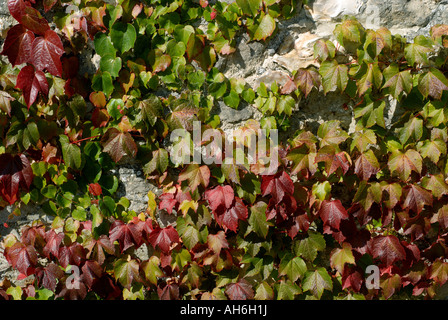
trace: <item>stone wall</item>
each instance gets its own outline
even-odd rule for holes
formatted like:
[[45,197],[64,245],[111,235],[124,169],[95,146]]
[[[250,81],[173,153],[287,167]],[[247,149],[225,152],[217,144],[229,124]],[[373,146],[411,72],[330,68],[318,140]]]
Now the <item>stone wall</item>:
[[[411,41],[418,35],[429,35],[430,28],[436,24],[448,22],[448,0],[309,0],[293,19],[278,22],[276,33],[268,42],[249,41],[249,37],[242,31],[237,37],[237,51],[229,56],[220,56],[216,65],[227,77],[242,78],[255,89],[262,81],[269,86],[274,81],[280,84],[285,83],[293,70],[315,64],[318,67],[313,57],[313,44],[319,39],[333,39],[332,33],[335,26],[346,15],[353,15],[367,28],[378,28],[382,26],[389,28],[393,34],[399,34]],[[331,93],[325,96],[320,92],[314,92],[297,104],[292,118],[292,130],[305,128],[315,132],[322,121],[337,119],[346,130],[354,130],[353,110],[350,106],[343,108],[349,101],[340,95]],[[120,165],[115,171],[120,181],[118,195],[127,197],[131,204],[130,210],[143,211],[147,208],[147,194],[149,190],[157,194],[159,190],[145,179],[140,165],[136,164]],[[17,233],[20,227],[37,219],[51,222],[51,217],[46,216],[38,207],[30,207],[24,206],[21,216],[14,216],[12,207],[8,207],[0,211],[0,233],[2,237],[12,232]],[[223,128],[233,128],[249,119],[259,119],[262,115],[251,105],[242,105],[239,110],[232,109],[220,102],[213,111],[220,116]],[[15,22],[8,12],[6,0],[0,0],[0,38],[4,39],[7,29]],[[91,48],[86,51],[82,65],[90,66],[84,71],[91,73],[95,73],[96,57]],[[394,101],[389,102],[386,123],[390,123],[399,113],[401,107]],[[11,272],[0,254],[0,274],[4,276],[6,272]],[[161,224],[173,222],[160,215]],[[6,222],[8,227],[2,226]]]

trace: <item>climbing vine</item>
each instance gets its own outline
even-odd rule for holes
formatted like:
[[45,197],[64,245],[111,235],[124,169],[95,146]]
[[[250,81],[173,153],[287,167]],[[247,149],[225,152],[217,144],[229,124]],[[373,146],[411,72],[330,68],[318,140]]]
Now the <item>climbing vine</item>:
[[[301,1],[236,0],[232,3],[199,1],[121,0],[115,5],[99,1],[45,1],[8,0],[8,7],[17,24],[9,29],[3,46],[0,74],[0,207],[13,206],[15,216],[27,205],[38,206],[54,219],[50,225],[37,220],[22,229],[18,237],[12,234],[3,238],[4,255],[21,279],[31,279],[21,286],[3,280],[0,297],[8,299],[344,299],[433,298],[448,279],[447,247],[448,209],[447,159],[448,45],[448,25],[434,25],[429,36],[417,36],[412,43],[384,28],[371,31],[349,16],[334,29],[334,40],[318,40],[314,46],[315,65],[294,71],[285,85],[260,85],[256,90],[240,79],[228,79],[214,66],[220,56],[233,55],[237,49],[235,38],[246,32],[251,41],[265,41],[275,36],[278,19],[289,19],[301,9]],[[173,161],[169,135],[180,128],[190,133],[199,121],[201,130],[213,129],[225,136],[213,108],[219,101],[236,110],[244,103],[253,105],[263,116],[260,121],[250,120],[241,125],[242,132],[279,131],[288,137],[269,156],[276,169],[266,175],[268,164],[262,158],[242,163],[185,163]],[[300,113],[299,102],[320,89],[324,96],[333,91],[347,97],[356,122],[356,128],[347,133],[336,120],[323,122],[316,132],[292,129],[289,119]],[[117,196],[119,181],[112,171],[127,160],[141,163],[146,178],[161,190],[160,194],[149,192],[146,212],[133,212],[127,198]],[[98,56],[98,69],[94,75],[80,74],[80,55],[90,46]],[[385,114],[394,100],[405,110],[399,118],[387,123]],[[378,269],[378,285],[372,287],[368,280],[370,266]],[[175,218],[175,223],[163,225],[157,217],[162,212]],[[209,141],[186,141],[187,149],[196,149]],[[146,260],[136,253],[144,245],[150,254]],[[247,149],[250,141],[236,141]]]

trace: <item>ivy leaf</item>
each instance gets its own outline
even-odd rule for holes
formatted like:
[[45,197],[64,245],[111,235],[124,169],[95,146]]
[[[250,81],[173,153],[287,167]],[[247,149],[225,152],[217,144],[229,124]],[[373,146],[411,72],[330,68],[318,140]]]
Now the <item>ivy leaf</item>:
[[148,56],[149,64],[151,65],[153,74],[154,73],[156,73],[165,71],[171,64],[172,60],[170,55],[166,54],[164,54],[162,50],[158,49],[154,49],[156,50],[152,50]]
[[434,261],[430,268],[429,274],[429,278],[432,279],[441,285],[445,284],[448,280],[448,263],[440,260],[435,260],[437,261]]
[[325,96],[329,92],[338,89],[343,92],[347,86],[348,82],[348,66],[341,64],[334,60],[329,61],[324,61],[320,67],[319,72],[322,77],[322,83]]
[[141,266],[147,280],[151,282],[152,284],[157,285],[158,277],[162,277],[163,273],[159,266],[160,264],[160,259],[156,256],[151,256],[148,260],[144,261]]
[[371,50],[371,51],[375,57],[379,55],[383,49],[392,45],[392,35],[390,31],[383,27],[375,31],[370,29],[366,30],[366,40],[364,44],[364,50]]
[[438,164],[441,154],[446,155],[447,151],[446,143],[443,140],[439,139],[433,139],[435,140],[430,140],[422,141],[417,144],[417,149],[420,153],[423,158],[429,158],[434,164]]
[[219,212],[215,211],[213,212],[217,223],[221,226],[223,226],[235,232],[237,231],[238,225],[239,220],[246,220],[248,216],[248,210],[246,206],[240,198],[235,197],[233,201],[231,206],[223,212]]
[[[435,220],[434,222],[437,221],[440,225],[440,227],[444,229],[448,228],[448,205],[446,204],[440,208],[435,216],[434,217],[438,220]],[[430,221],[433,222],[433,221],[433,220]]]
[[86,255],[87,259],[94,258],[101,266],[104,262],[106,257],[105,253],[114,254],[115,251],[113,243],[106,235],[100,235],[97,239],[91,238],[83,243],[83,245],[88,251]]
[[34,271],[34,267],[37,265],[38,259],[37,253],[34,247],[30,245],[26,245],[19,242],[17,242],[11,246],[5,249],[5,255],[7,259],[11,266],[15,268],[21,273],[27,275],[31,275]]
[[425,205],[432,206],[433,200],[432,194],[428,191],[416,185],[412,184],[407,187],[404,190],[405,199],[402,205],[403,209],[411,210],[418,214],[420,213]]
[[338,168],[341,168],[343,174],[347,173],[350,168],[351,164],[351,160],[348,154],[344,151],[337,153],[333,146],[326,146],[321,148],[317,154],[315,160],[316,163],[325,162],[325,169],[328,175],[329,176],[335,172],[336,172]]
[[432,41],[428,39],[422,35],[415,37],[414,43],[407,44],[404,51],[406,60],[410,66],[414,66],[415,63],[420,64],[428,64],[427,53],[431,51]]
[[415,141],[419,141],[423,134],[423,120],[417,117],[413,117],[398,131],[400,141],[404,146],[411,136]]
[[396,204],[400,201],[402,194],[402,188],[399,183],[392,183],[390,184],[385,181],[381,181],[381,186],[383,193],[386,192],[388,196],[384,198],[383,202],[384,202],[387,208],[392,209],[394,208]]
[[7,0],[8,8],[11,15],[15,19],[26,28],[35,33],[41,35],[45,34],[46,31],[50,29],[47,20],[43,18],[39,11],[31,6],[26,4],[23,0]]
[[109,232],[109,238],[112,243],[117,240],[120,246],[121,253],[133,246],[137,248],[141,245],[142,241],[142,223],[132,221],[127,224],[119,220],[115,220],[113,223]]
[[356,119],[362,117],[362,123],[365,128],[370,128],[376,125],[386,128],[384,117],[384,110],[386,106],[386,102],[382,100],[376,101],[370,101],[367,97],[365,106],[362,106],[354,110],[354,115]]
[[135,158],[138,148],[134,140],[129,132],[122,132],[115,128],[109,128],[101,139],[101,143],[103,147],[103,151],[109,154],[114,162],[118,162],[125,156]]
[[297,72],[294,78],[295,83],[305,95],[305,97],[307,97],[314,87],[319,88],[321,84],[320,76],[319,75],[315,70],[311,69],[306,69],[300,68]]
[[256,16],[258,12],[261,8],[262,2],[262,0],[236,0],[236,2],[241,9],[243,13],[243,14],[251,16]]
[[289,175],[286,172],[282,171],[274,175],[264,175],[262,178],[261,191],[263,196],[271,195],[273,200],[277,204],[281,202],[285,196],[294,194],[294,185]]
[[233,300],[249,300],[254,298],[254,292],[249,282],[244,279],[240,279],[237,283],[232,283],[227,285],[225,292],[230,299]]
[[156,123],[157,119],[163,116],[163,107],[158,97],[154,95],[152,95],[146,99],[139,102],[138,107],[140,110],[136,118],[137,121],[145,121],[152,125],[152,126]]
[[46,244],[44,248],[43,249],[43,253],[47,258],[52,259],[52,256],[59,258],[59,256],[60,250],[59,250],[65,235],[63,231],[58,233],[52,229],[46,233]]
[[46,288],[52,291],[54,291],[56,287],[58,279],[62,278],[63,274],[64,274],[60,267],[53,262],[52,262],[43,268],[39,268],[36,273],[37,277],[44,288]]
[[380,88],[383,78],[381,71],[377,63],[366,63],[368,64],[363,64],[360,71],[361,75],[357,81],[358,93],[360,97],[364,95],[369,89],[376,88]]
[[0,90],[0,110],[4,111],[6,113],[10,116],[11,114],[11,101],[15,100],[9,93]]
[[94,40],[95,52],[102,57],[108,55],[114,57],[116,56],[116,50],[109,36],[108,36],[104,33],[98,32],[95,36]]
[[367,150],[367,151],[361,154],[355,162],[355,173],[361,180],[365,180],[367,181],[372,175],[376,175],[379,171],[380,170],[380,166],[377,159],[372,150]]
[[103,270],[100,264],[96,261],[91,261],[89,260],[85,262],[85,263],[82,267],[82,279],[85,284],[91,289],[96,279],[100,279],[103,273]]
[[210,171],[209,167],[205,165],[201,166],[197,164],[190,164],[180,173],[178,181],[180,182],[188,180],[188,184],[192,192],[196,190],[199,185],[202,185],[206,189],[208,185],[210,180]]
[[388,266],[394,265],[392,264],[397,261],[405,260],[406,256],[406,253],[403,247],[397,237],[392,235],[386,236],[376,236],[372,241],[371,245],[371,249],[373,257],[379,259]]
[[305,145],[301,145],[300,147],[294,148],[289,152],[286,158],[294,163],[291,168],[291,175],[297,174],[303,170],[308,169],[312,175],[317,171],[317,165],[315,164],[316,152],[310,152],[309,148]]
[[170,225],[169,227],[163,228],[158,227],[153,230],[150,235],[148,239],[150,243],[154,248],[159,247],[163,253],[168,254],[171,250],[171,246],[174,244],[179,243],[180,239],[178,233],[174,227]]
[[276,27],[276,23],[274,19],[268,14],[262,13],[259,18],[253,19],[248,18],[247,23],[247,28],[250,38],[257,41],[264,40],[270,36],[271,36],[274,31]]
[[334,58],[336,53],[336,49],[333,43],[329,40],[325,41],[321,39],[320,39],[318,40],[317,40],[313,47],[314,57],[316,59],[320,60],[321,62],[326,60],[329,58],[333,59]]
[[76,145],[70,142],[68,137],[65,135],[60,135],[59,140],[61,144],[63,157],[65,164],[69,167],[74,169],[79,170],[82,168],[82,159],[81,152],[80,148]]
[[47,95],[49,91],[49,87],[45,75],[42,71],[36,70],[32,65],[28,65],[22,68],[17,78],[17,82],[16,87],[23,91],[24,98],[28,108],[34,103],[37,97],[39,92],[41,92],[45,95]]
[[257,300],[273,300],[274,296],[274,292],[271,286],[265,281],[263,281],[263,282],[259,284],[256,290],[255,296],[254,299]]
[[335,229],[339,230],[341,220],[348,219],[349,216],[346,210],[343,206],[340,200],[324,200],[321,205],[319,210],[319,214],[324,223],[325,224],[330,226]]
[[399,100],[403,94],[409,94],[412,89],[412,82],[413,84],[412,76],[409,70],[401,71],[400,73],[398,65],[392,64],[386,68],[383,73],[385,80],[385,84],[383,85],[383,89],[388,87],[388,91],[395,99]]
[[302,293],[302,291],[298,285],[289,280],[285,281],[284,280],[280,280],[279,282],[275,284],[276,289],[277,293],[277,299],[280,300],[294,300],[295,296],[301,293]]
[[152,158],[143,168],[144,172],[148,175],[152,173],[157,170],[159,174],[163,174],[166,170],[169,164],[168,153],[165,149],[161,148],[156,150],[152,152]]
[[330,292],[333,288],[332,280],[325,268],[321,267],[314,271],[310,271],[306,272],[302,287],[304,291],[310,291],[316,299],[320,299],[322,295],[324,290],[329,290]]
[[115,261],[114,266],[114,274],[115,278],[119,281],[122,286],[129,289],[134,281],[140,282],[141,278],[139,272],[139,264],[137,260],[133,259],[126,259],[122,258]]
[[249,228],[246,232],[246,236],[249,232],[253,231],[259,236],[265,239],[268,233],[269,229],[269,225],[267,221],[266,216],[267,204],[261,201],[253,205],[250,209],[250,215],[248,220],[249,224]]
[[398,150],[394,151],[389,158],[388,166],[391,172],[396,172],[402,181],[407,181],[412,171],[416,172],[420,174],[422,169],[422,159],[419,153],[412,149],[410,149],[405,152],[402,152]]
[[429,96],[436,100],[440,100],[444,91],[448,91],[448,80],[440,70],[434,68],[430,68],[430,70],[422,76],[419,77],[418,88],[421,94],[426,98]]
[[116,57],[108,54],[101,57],[99,66],[101,71],[106,72],[107,70],[111,76],[111,77],[115,78],[119,76],[119,73],[122,67],[122,61],[120,57]]
[[186,103],[181,103],[177,105],[174,109],[168,116],[167,120],[166,120],[171,131],[177,129],[184,129],[188,131],[193,131],[193,121],[197,120],[198,108],[191,103],[185,102]]
[[340,121],[336,120],[331,120],[323,123],[319,126],[317,134],[320,139],[320,146],[321,148],[328,145],[338,145],[346,140],[349,136],[345,131],[340,128]]
[[126,52],[133,48],[137,37],[136,30],[132,24],[120,22],[115,22],[110,31],[110,37],[114,47],[122,53]]
[[17,201],[20,195],[19,188],[28,191],[33,181],[34,175],[30,164],[26,156],[22,154],[14,156],[8,153],[0,154],[0,196],[11,205]]
[[289,279],[293,282],[295,282],[305,274],[307,270],[307,267],[305,261],[299,257],[294,257],[294,254],[287,252],[282,258],[279,267],[278,271],[280,276],[283,275],[287,275]]
[[228,241],[227,241],[225,233],[222,231],[218,231],[217,234],[209,234],[207,237],[207,245],[211,251],[212,250],[215,254],[219,255],[220,254],[222,249],[228,249],[229,247]]
[[421,182],[421,186],[426,189],[432,191],[433,196],[439,199],[444,195],[448,195],[448,185],[445,181],[445,177],[441,174],[436,174],[438,175],[430,175],[429,177],[425,176],[422,180]]
[[179,287],[176,283],[172,283],[170,284],[166,284],[163,288],[159,287],[157,288],[157,292],[160,300],[178,300],[179,298]]
[[311,262],[317,257],[317,253],[324,250],[326,246],[325,240],[322,234],[315,232],[309,231],[307,238],[301,240],[297,240],[294,245],[294,250],[295,254],[302,257],[307,260]]
[[344,242],[342,245],[342,248],[338,248],[334,249],[331,253],[330,262],[331,267],[334,268],[342,275],[344,271],[345,264],[355,264],[355,259],[352,252],[352,246],[348,243]]
[[13,67],[25,63],[30,62],[32,57],[31,53],[32,49],[32,44],[34,40],[34,33],[28,30],[22,25],[18,24],[9,29],[5,40],[1,54],[7,56],[9,61]]
[[35,38],[32,44],[31,59],[33,64],[37,70],[41,71],[46,70],[53,75],[60,77],[62,77],[62,68],[61,57],[65,52],[61,40],[54,30],[46,30],[44,37],[39,37]]
[[210,207],[213,211],[221,212],[231,207],[235,197],[233,188],[229,185],[224,186],[218,186],[212,189],[205,191],[205,198],[208,202]]

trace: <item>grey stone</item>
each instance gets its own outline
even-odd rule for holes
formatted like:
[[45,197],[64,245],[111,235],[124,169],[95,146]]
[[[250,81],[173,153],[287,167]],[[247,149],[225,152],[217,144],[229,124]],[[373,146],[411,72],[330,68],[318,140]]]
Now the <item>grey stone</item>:
[[228,107],[223,101],[218,101],[217,105],[212,109],[211,114],[217,114],[220,118],[222,122],[235,123],[244,121],[251,118],[253,114],[253,112],[248,104],[242,101],[240,103],[240,109],[235,109]]

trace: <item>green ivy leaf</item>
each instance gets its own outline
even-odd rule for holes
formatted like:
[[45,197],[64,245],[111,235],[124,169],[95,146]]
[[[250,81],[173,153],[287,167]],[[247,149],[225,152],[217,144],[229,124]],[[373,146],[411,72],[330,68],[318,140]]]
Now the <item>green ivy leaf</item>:
[[434,68],[430,68],[429,72],[425,73],[424,75],[420,75],[418,84],[418,88],[421,94],[426,98],[429,96],[439,101],[442,97],[443,91],[448,91],[448,80],[440,70]]
[[133,48],[135,43],[137,34],[135,29],[132,24],[120,22],[116,22],[112,27],[110,31],[110,37],[114,47],[122,53],[126,52]]
[[62,153],[64,161],[68,167],[78,170],[82,169],[82,159],[81,152],[80,148],[76,145],[71,143],[66,135],[60,135],[59,140],[61,144],[62,149]]
[[103,56],[102,57],[100,61],[100,67],[101,71],[105,72],[106,71],[110,73],[111,77],[116,78],[114,77],[118,77],[120,71],[122,66],[122,61],[120,57],[115,57],[111,55],[107,54]]
[[262,13],[258,19],[252,19],[248,18],[247,23],[247,28],[250,38],[257,41],[264,40],[270,36],[271,36],[274,31],[276,27],[276,23],[274,19],[268,14]]
[[324,90],[324,95],[331,91],[338,89],[342,92],[346,89],[348,82],[348,66],[341,64],[334,60],[329,61],[324,61],[320,67],[319,72],[322,77],[322,83]]
[[303,283],[303,290],[311,292],[315,298],[320,299],[322,295],[324,290],[329,290],[330,292],[333,288],[332,280],[325,268],[321,267],[316,270],[312,272],[308,271],[305,276]]

